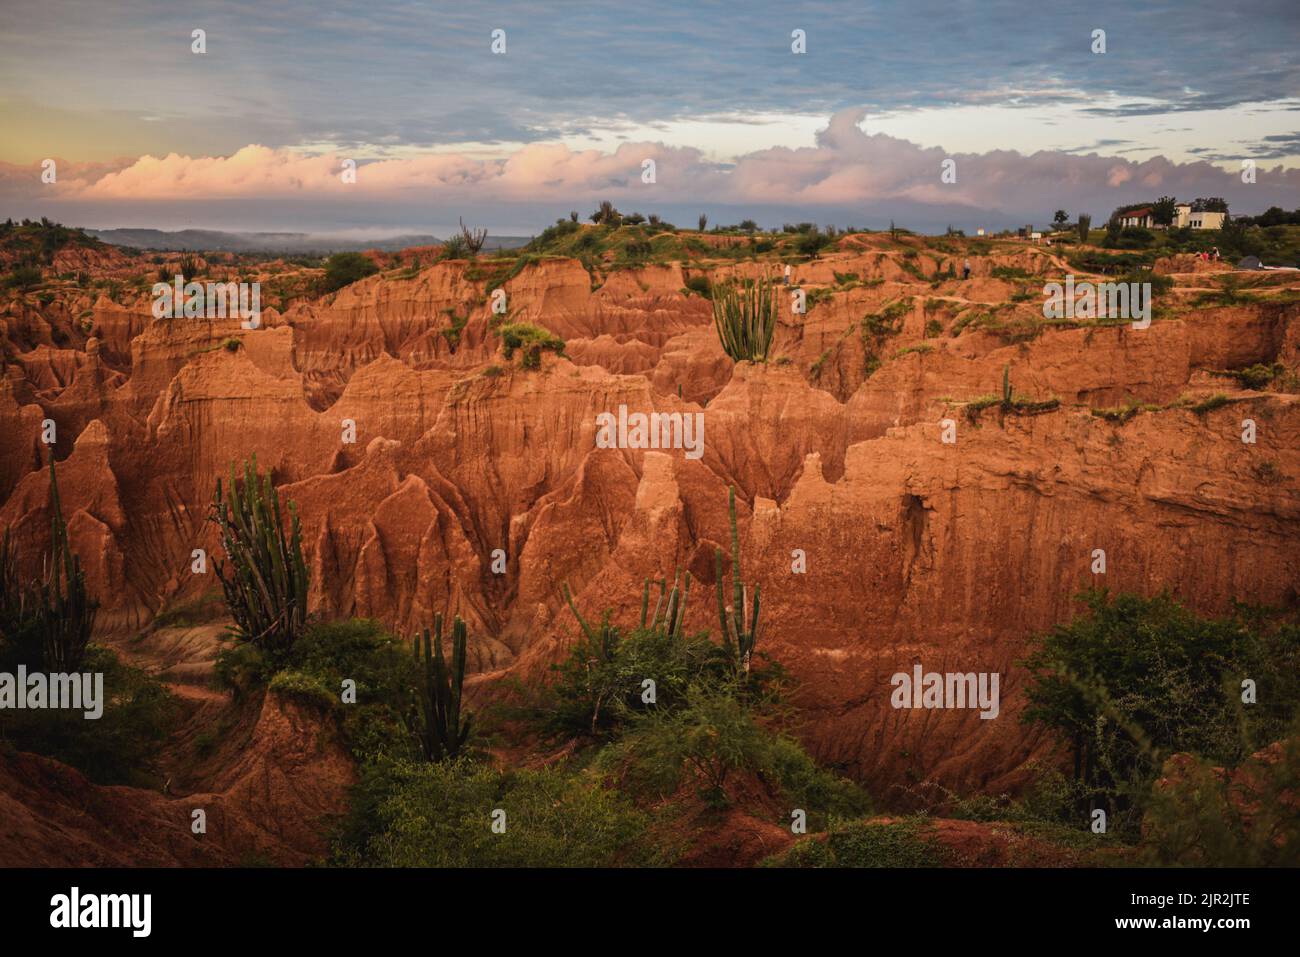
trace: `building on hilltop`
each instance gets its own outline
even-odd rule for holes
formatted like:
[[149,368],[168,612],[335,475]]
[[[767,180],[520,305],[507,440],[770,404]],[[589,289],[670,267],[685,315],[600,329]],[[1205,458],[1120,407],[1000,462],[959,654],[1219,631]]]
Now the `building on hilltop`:
[[1192,204],[1180,203],[1175,206],[1175,215],[1173,223],[1174,228],[1188,228],[1200,230],[1221,229],[1226,218],[1226,214],[1222,212],[1202,211],[1194,210]]
[[[1219,211],[1215,212],[1195,209],[1192,203],[1177,203],[1174,208],[1174,216],[1170,228],[1189,228],[1199,230],[1215,230],[1223,228],[1227,213]],[[1154,210],[1152,206],[1142,206],[1126,210],[1118,215],[1118,219],[1120,227],[1139,227],[1149,229],[1160,229],[1167,228],[1156,223],[1154,219]]]
[[1153,210],[1148,205],[1120,213],[1119,221],[1120,227],[1140,227],[1150,229],[1155,227]]

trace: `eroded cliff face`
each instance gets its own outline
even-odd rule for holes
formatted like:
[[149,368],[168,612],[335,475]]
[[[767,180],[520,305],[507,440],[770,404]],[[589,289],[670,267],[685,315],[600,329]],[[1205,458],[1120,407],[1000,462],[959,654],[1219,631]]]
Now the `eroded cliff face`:
[[[320,714],[272,694],[246,710],[182,795],[131,787],[97,785],[70,767],[37,755],[15,752],[0,761],[0,867],[251,866],[272,862],[285,866],[303,866],[324,856],[328,831],[346,809],[347,792],[356,775],[350,757],[338,740],[322,740]],[[187,723],[187,734],[209,725],[225,705],[212,703],[194,713]],[[203,833],[195,832],[195,810],[203,811]]]
[[[819,758],[885,787],[926,778],[957,787],[1011,788],[1045,743],[1021,722],[1025,639],[1073,615],[1072,594],[1093,584],[1148,593],[1167,588],[1194,607],[1215,612],[1235,600],[1295,606],[1300,590],[1300,400],[1289,391],[1249,392],[1221,372],[1258,364],[1300,365],[1300,309],[1292,296],[1230,306],[1193,306],[1205,275],[1180,272],[1150,328],[1085,323],[1044,325],[1037,289],[1067,267],[1043,251],[1006,242],[989,255],[912,251],[879,237],[853,236],[791,277],[810,297],[805,316],[784,311],[768,365],[734,364],[719,347],[708,301],[683,289],[687,277],[780,276],[779,262],[669,264],[593,273],[576,260],[544,259],[492,278],[469,262],[438,262],[409,278],[375,275],[335,294],[264,311],[261,329],[243,330],[237,320],[153,320],[146,300],[5,307],[6,376],[0,387],[0,514],[30,556],[47,548],[50,517],[41,423],[55,421],[61,493],[73,543],[85,559],[107,636],[131,635],[163,607],[213,588],[213,577],[191,574],[191,550],[218,548],[206,511],[218,475],[253,455],[300,510],[316,611],[377,618],[405,633],[440,611],[469,621],[476,695],[493,696],[509,676],[539,681],[575,632],[559,586],[571,583],[583,612],[628,621],[639,608],[642,581],[689,567],[695,579],[688,624],[717,632],[713,549],[728,546],[727,486],[737,488],[744,579],[763,585],[761,648],[798,678],[803,737]],[[1000,711],[892,709],[890,677],[920,664],[925,670],[1000,673]],[[597,447],[597,416],[620,409],[703,415],[704,453]],[[537,324],[566,341],[564,358],[545,353],[537,371],[503,355],[492,297],[504,290],[508,321]],[[1059,408],[1037,415],[972,410],[967,401],[1000,391],[1004,367],[1018,397],[1061,399]],[[60,346],[53,331],[88,309],[87,326]],[[1093,412],[1132,403],[1144,410],[1107,418]],[[1195,411],[1192,403],[1218,392],[1228,403]],[[943,278],[971,258],[971,281]],[[1106,575],[1092,574],[1094,549],[1106,551]],[[1256,442],[1241,441],[1245,419],[1255,422]]]

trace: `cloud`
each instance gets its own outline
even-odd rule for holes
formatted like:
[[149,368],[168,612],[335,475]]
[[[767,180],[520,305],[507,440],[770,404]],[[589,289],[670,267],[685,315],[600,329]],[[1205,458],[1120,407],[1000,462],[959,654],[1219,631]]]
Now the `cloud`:
[[[1098,0],[1085,6],[986,0],[970,5],[943,0],[899,0],[858,4],[753,0],[740,22],[729,4],[667,1],[641,5],[612,0],[558,7],[520,0],[475,4],[423,4],[402,0],[284,0],[275,4],[200,4],[187,0],[87,4],[61,0],[8,0],[0,6],[0,87],[17,100],[40,103],[28,122],[41,128],[44,110],[61,110],[89,123],[112,109],[124,115],[98,138],[130,134],[133,153],[158,152],[162,135],[139,117],[167,117],[168,146],[184,152],[229,154],[250,141],[282,148],[329,142],[347,150],[386,144],[416,147],[554,141],[563,132],[624,122],[638,127],[716,114],[826,114],[859,103],[880,112],[972,104],[1057,105],[1118,118],[1269,103],[1300,88],[1300,58],[1295,57],[1297,14],[1294,0],[1257,0],[1228,6],[1217,0],[1133,4],[1124,0]],[[208,32],[209,54],[191,55],[188,34],[200,22]],[[500,26],[508,32],[508,54],[489,53],[489,31]],[[1105,27],[1109,46],[1103,57],[1090,53],[1091,30]],[[796,27],[807,32],[808,54],[792,55],[789,32]]]
[[[1166,194],[1182,197],[1222,196],[1243,211],[1275,204],[1290,207],[1300,195],[1300,169],[1259,170],[1256,184],[1242,184],[1237,174],[1206,161],[1176,163],[1159,156],[1139,161],[1067,151],[953,153],[862,129],[863,109],[835,112],[810,148],[769,148],[747,153],[729,164],[708,161],[700,150],[646,142],[623,144],[612,150],[576,150],[560,144],[527,144],[503,158],[482,159],[454,152],[371,161],[358,166],[355,185],[341,181],[344,157],[248,145],[227,157],[147,156],[125,163],[67,167],[53,186],[40,185],[38,168],[0,167],[0,198],[57,198],[61,203],[190,203],[220,200],[308,200],[319,204],[367,202],[453,205],[458,207],[554,204],[563,209],[608,198],[625,207],[651,210],[683,204],[715,204],[752,209],[777,208],[840,212],[852,219],[854,210],[885,209],[892,203],[944,211],[995,212],[1026,219],[1058,207],[1104,215],[1118,205]],[[656,162],[656,184],[641,182],[644,160]],[[955,162],[956,183],[941,181],[943,162]]]

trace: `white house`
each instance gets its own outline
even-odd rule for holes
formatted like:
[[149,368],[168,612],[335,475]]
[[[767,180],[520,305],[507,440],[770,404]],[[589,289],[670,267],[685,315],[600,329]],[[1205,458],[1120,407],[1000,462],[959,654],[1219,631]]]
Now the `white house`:
[[[1200,230],[1214,230],[1222,228],[1227,215],[1221,212],[1193,211],[1190,203],[1176,203],[1172,224],[1172,228],[1188,228]],[[1152,207],[1147,206],[1127,211],[1120,216],[1119,222],[1122,227],[1136,226],[1150,229],[1162,227],[1155,225]]]
[[1129,210],[1121,215],[1119,221],[1121,227],[1133,227],[1154,228],[1153,211],[1150,207],[1142,207],[1137,209]]

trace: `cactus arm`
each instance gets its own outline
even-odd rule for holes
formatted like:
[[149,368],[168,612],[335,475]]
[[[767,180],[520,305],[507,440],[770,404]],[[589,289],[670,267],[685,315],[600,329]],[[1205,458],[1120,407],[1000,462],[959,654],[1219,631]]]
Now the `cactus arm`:
[[467,629],[464,621],[456,617],[453,629],[453,684],[451,689],[450,740],[456,743],[453,753],[459,752],[459,746],[468,734],[468,727],[462,730],[460,718],[467,653]]
[[676,621],[670,631],[670,634],[677,638],[683,633],[685,620],[687,603],[689,596],[690,587],[692,578],[691,574],[688,570],[685,574],[683,593],[677,615]]
[[735,631],[738,639],[744,630],[744,590],[743,586],[738,533],[735,504],[735,492],[734,487],[729,487],[729,515],[732,544],[732,561],[733,601],[732,610]]
[[653,614],[651,625],[652,628],[656,628],[658,625],[661,608],[664,599],[666,584],[666,579],[659,579],[660,591]]
[[579,612],[570,589],[566,581],[562,586],[563,594],[571,610],[578,622],[583,632],[590,641],[595,642],[597,638],[591,628]]
[[718,548],[715,553],[716,587],[717,603],[721,634],[724,646],[728,651],[728,658],[734,657],[734,648],[724,595],[723,556],[722,550]]

